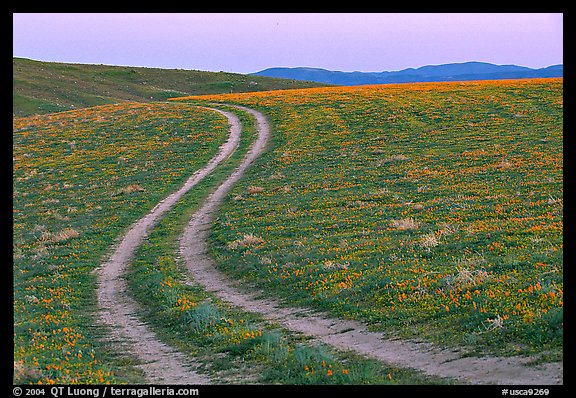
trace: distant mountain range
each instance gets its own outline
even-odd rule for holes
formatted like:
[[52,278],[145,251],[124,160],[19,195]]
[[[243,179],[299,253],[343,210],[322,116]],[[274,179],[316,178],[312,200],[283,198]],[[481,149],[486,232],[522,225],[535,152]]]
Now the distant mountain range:
[[498,65],[482,62],[465,62],[439,65],[431,65],[397,71],[369,72],[349,72],[333,71],[324,69],[303,67],[288,68],[278,67],[266,69],[252,74],[253,75],[299,80],[338,85],[359,85],[397,83],[453,81],[511,79],[527,78],[563,77],[563,65],[561,64],[539,69],[535,69],[514,65]]

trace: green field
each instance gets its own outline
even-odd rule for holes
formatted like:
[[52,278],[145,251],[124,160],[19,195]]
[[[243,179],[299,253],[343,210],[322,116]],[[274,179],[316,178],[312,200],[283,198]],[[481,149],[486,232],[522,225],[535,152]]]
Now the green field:
[[[254,138],[254,122],[247,113],[224,106],[235,102],[262,111],[272,126],[272,143],[229,194],[219,212],[211,237],[211,252],[222,271],[292,305],[320,309],[335,317],[360,320],[391,337],[432,341],[441,347],[462,348],[471,355],[529,355],[535,363],[563,360],[563,79],[546,79],[316,88],[183,97],[174,102],[126,103],[88,107],[110,87],[135,79],[105,101],[116,102],[131,91],[132,100],[149,101],[195,92],[181,81],[153,83],[152,69],[59,65],[69,77],[73,71],[100,83],[73,89],[67,79],[62,92],[44,87],[37,91],[61,93],[51,98],[16,92],[27,84],[15,84],[14,96],[23,95],[21,114],[52,111],[82,106],[86,109],[13,119],[13,150],[14,383],[144,383],[135,359],[122,355],[106,342],[107,331],[97,323],[95,271],[125,231],[211,158],[229,133],[225,117],[194,105],[207,103],[238,114],[244,126],[239,150],[185,196],[148,235],[128,271],[129,294],[143,306],[139,315],[162,340],[197,358],[201,370],[220,383],[313,384],[440,384],[454,381],[429,377],[328,348],[224,303],[186,279],[177,242],[191,214],[238,163]],[[197,92],[229,92],[220,77]],[[133,87],[156,87],[145,95]],[[51,75],[50,84],[61,84]]]
[[44,62],[20,58],[13,58],[13,116],[18,117],[56,112],[124,101],[137,101],[142,102],[161,101],[171,97],[189,94],[210,94],[324,86],[317,83],[222,72],[209,72],[193,70],[150,68]]
[[14,120],[13,173],[13,202],[14,344],[14,379],[15,383],[38,382],[59,384],[117,382],[138,376],[132,373],[125,374],[121,363],[96,339],[104,333],[96,324],[96,277],[93,272],[125,229],[149,211],[162,199],[181,185],[186,178],[210,159],[229,133],[226,118],[214,112],[183,104],[147,104],[125,103],[81,110]]
[[[228,124],[220,114],[185,104],[165,103],[140,104],[128,102],[14,120],[13,268],[14,310],[14,384],[66,384],[145,383],[136,359],[115,350],[107,339],[107,330],[98,321],[96,299],[96,268],[100,266],[126,229],[149,211],[211,157],[227,135]],[[398,384],[447,383],[441,379],[420,376],[417,372],[389,367],[361,358],[337,353],[323,346],[311,346],[303,339],[291,336],[280,328],[266,324],[256,316],[231,308],[200,289],[186,285],[175,251],[177,239],[191,212],[238,162],[253,138],[252,120],[243,115],[244,133],[239,151],[203,183],[186,195],[184,200],[152,232],[139,251],[128,276],[131,292],[145,310],[141,314],[163,340],[202,360],[204,371],[212,375],[216,383],[229,381],[283,384]]]
[[[431,340],[443,346],[461,345],[476,354],[530,354],[555,359],[562,357],[563,325],[563,112],[562,78],[515,81],[448,83],[330,88],[219,96],[194,97],[187,100],[221,101],[255,107],[270,117],[274,133],[274,146],[249,172],[244,181],[235,188],[221,210],[212,237],[213,254],[223,271],[261,287],[268,294],[285,298],[292,305],[306,305],[329,311],[335,316],[362,320],[381,330],[403,337]],[[248,235],[258,236],[258,245],[237,244]]]
[[151,325],[162,340],[191,355],[202,363],[202,368],[219,384],[296,384],[300,385],[317,384],[449,384],[453,381],[436,377],[425,376],[413,370],[389,366],[348,353],[338,352],[328,346],[309,342],[305,336],[294,335],[274,324],[267,323],[258,315],[242,311],[220,300],[197,284],[190,284],[184,276],[188,273],[178,251],[178,241],[191,215],[200,205],[205,198],[236,166],[254,137],[253,119],[245,113],[232,109],[240,115],[243,125],[243,138],[238,152],[222,167],[186,195],[183,199],[157,226],[137,252],[133,264],[129,269],[128,278],[132,296],[142,305],[140,316]]

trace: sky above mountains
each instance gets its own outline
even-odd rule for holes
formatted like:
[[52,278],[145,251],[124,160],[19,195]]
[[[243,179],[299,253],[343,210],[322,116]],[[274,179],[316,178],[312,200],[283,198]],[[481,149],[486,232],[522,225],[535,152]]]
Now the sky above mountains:
[[45,61],[173,68],[250,73],[271,67],[293,67],[304,66],[343,71],[379,72],[453,62],[480,61],[498,64],[512,64],[537,68],[563,63],[563,14],[522,13],[484,14],[417,14],[341,13],[319,14],[286,13],[154,14],[137,13],[132,14],[14,13],[13,18],[13,56]]

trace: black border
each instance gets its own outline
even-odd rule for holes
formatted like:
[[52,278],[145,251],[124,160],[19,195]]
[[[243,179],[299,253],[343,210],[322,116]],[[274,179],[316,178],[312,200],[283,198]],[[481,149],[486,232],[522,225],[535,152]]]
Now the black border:
[[[481,394],[485,397],[503,396],[503,389],[511,390],[548,389],[550,397],[563,396],[574,384],[570,378],[565,378],[562,386],[476,385],[408,385],[362,386],[348,385],[344,386],[244,385],[225,385],[185,386],[189,388],[197,388],[200,396],[227,394],[249,394],[255,396],[269,396],[274,393],[303,394],[342,394],[349,395],[360,393],[370,396],[398,396],[405,394],[412,396],[438,395],[460,397],[464,394]],[[573,42],[574,33],[570,33],[572,13],[567,11],[566,5],[559,2],[538,3],[524,1],[516,5],[509,2],[500,4],[486,11],[486,4],[472,4],[472,9],[466,9],[468,5],[461,3],[458,8],[451,4],[438,4],[434,2],[415,5],[407,2],[391,6],[387,5],[388,10],[363,10],[358,12],[544,12],[564,13],[564,55],[572,55],[566,48],[574,49]],[[564,198],[569,204],[574,199],[571,181],[574,169],[574,147],[570,142],[575,131],[573,119],[576,108],[574,101],[573,61],[564,57],[564,108],[569,109],[564,120],[564,151]],[[10,6],[10,12],[2,14],[7,18],[1,25],[7,31],[12,24],[12,13],[29,12],[135,12],[135,8],[129,5],[115,4],[111,8],[104,2],[89,4],[76,2],[72,6],[58,2],[34,4],[23,2]],[[252,5],[253,11],[245,10],[251,5],[237,3],[235,11],[227,5],[215,3],[204,5],[204,10],[198,10],[199,6],[193,3],[183,2],[158,8],[158,4],[152,3],[138,6],[138,12],[223,12],[222,7],[227,12],[279,12],[270,8],[276,4],[270,3]],[[5,314],[0,337],[2,344],[2,374],[13,374],[13,365],[7,352],[13,352],[14,338],[13,288],[3,294],[1,308]],[[12,251],[12,187],[7,181],[1,197],[6,201],[1,211],[2,242],[7,246],[3,252],[8,256]],[[565,275],[565,306],[568,313],[572,315],[573,291],[572,286],[574,262],[570,260],[573,252],[566,249],[564,256],[568,265]],[[574,224],[573,213],[568,205],[564,225],[564,241],[572,248]],[[23,397],[29,389],[45,390],[44,396],[50,396],[51,386],[21,386],[11,385],[3,389],[12,397],[16,388],[21,388]],[[571,338],[572,320],[570,315],[564,326],[567,330],[564,348],[565,353],[573,352],[574,344]],[[11,156],[8,145],[4,142],[2,158],[6,163],[2,177],[8,180],[9,176],[7,170],[12,170]],[[159,389],[169,387],[176,389],[184,386],[151,384],[114,386],[123,389],[155,387]],[[313,5],[308,4],[302,12],[327,12],[321,4]],[[101,398],[106,386],[74,385],[78,388],[97,389]],[[334,4],[329,4],[334,12],[351,12],[341,9],[346,3],[342,3],[338,10],[334,11]],[[6,271],[13,285],[13,271],[11,267]],[[6,115],[6,128],[11,130]],[[4,65],[10,65],[12,61],[6,60]],[[3,37],[13,36],[6,32]],[[103,11],[103,6],[109,10]],[[9,114],[6,106],[5,113]],[[7,80],[8,72],[4,76]]]

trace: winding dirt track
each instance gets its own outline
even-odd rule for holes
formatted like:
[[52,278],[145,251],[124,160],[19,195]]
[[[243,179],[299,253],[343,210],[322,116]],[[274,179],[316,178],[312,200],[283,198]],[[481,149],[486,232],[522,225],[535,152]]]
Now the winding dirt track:
[[243,107],[238,107],[249,112],[257,121],[259,134],[257,140],[238,168],[208,198],[203,205],[192,217],[180,241],[180,251],[194,280],[207,290],[213,292],[220,298],[247,311],[261,314],[266,320],[275,322],[292,331],[302,333],[339,349],[352,351],[396,366],[417,369],[426,374],[444,377],[453,377],[466,384],[497,384],[550,385],[563,383],[563,365],[559,363],[550,363],[537,366],[529,366],[530,359],[517,357],[466,357],[459,351],[438,348],[426,343],[387,339],[385,334],[368,331],[367,326],[359,322],[339,319],[334,319],[307,309],[287,307],[275,300],[258,298],[261,292],[247,293],[228,277],[216,269],[215,264],[208,253],[208,238],[210,227],[216,215],[218,207],[235,182],[239,180],[245,171],[264,149],[270,135],[270,127],[265,117],[259,112]]
[[[303,334],[341,350],[347,350],[397,366],[418,369],[426,374],[459,379],[462,383],[481,384],[501,384],[550,385],[563,383],[563,364],[552,363],[529,367],[526,358],[464,357],[459,351],[441,349],[425,343],[387,339],[384,333],[370,332],[366,325],[359,322],[332,318],[308,309],[289,307],[276,300],[259,298],[263,293],[254,290],[248,294],[227,276],[216,269],[215,264],[209,255],[207,238],[218,207],[235,182],[239,180],[255,159],[264,151],[270,136],[270,127],[265,117],[255,110],[239,107],[250,113],[257,121],[258,137],[239,166],[207,199],[192,217],[180,241],[180,250],[193,280],[222,299],[247,311],[261,314],[266,320],[279,324],[289,330]],[[100,321],[110,328],[112,344],[137,358],[148,382],[159,384],[210,384],[211,380],[195,371],[197,364],[192,359],[161,342],[148,326],[137,318],[138,305],[127,293],[127,284],[123,276],[136,250],[152,227],[171,209],[184,194],[214,170],[216,166],[231,155],[238,146],[241,130],[240,120],[232,113],[214,109],[229,119],[230,135],[228,141],[221,146],[216,156],[204,167],[192,175],[181,188],[159,203],[151,212],[131,226],[109,258],[98,270],[98,300]]]
[[222,114],[228,119],[230,126],[230,134],[228,140],[220,147],[218,152],[205,166],[194,173],[179,190],[171,194],[152,209],[152,211],[131,226],[107,261],[97,270],[98,280],[97,296],[100,320],[111,329],[111,342],[124,352],[129,353],[138,359],[148,381],[157,384],[210,384],[210,380],[194,371],[196,364],[189,358],[160,341],[152,331],[136,317],[138,305],[127,293],[128,287],[123,275],[135,252],[147,234],[148,230],[154,226],[166,212],[172,208],[185,193],[207,176],[223,161],[233,153],[239,144],[241,129],[240,120],[232,113],[210,108]]

